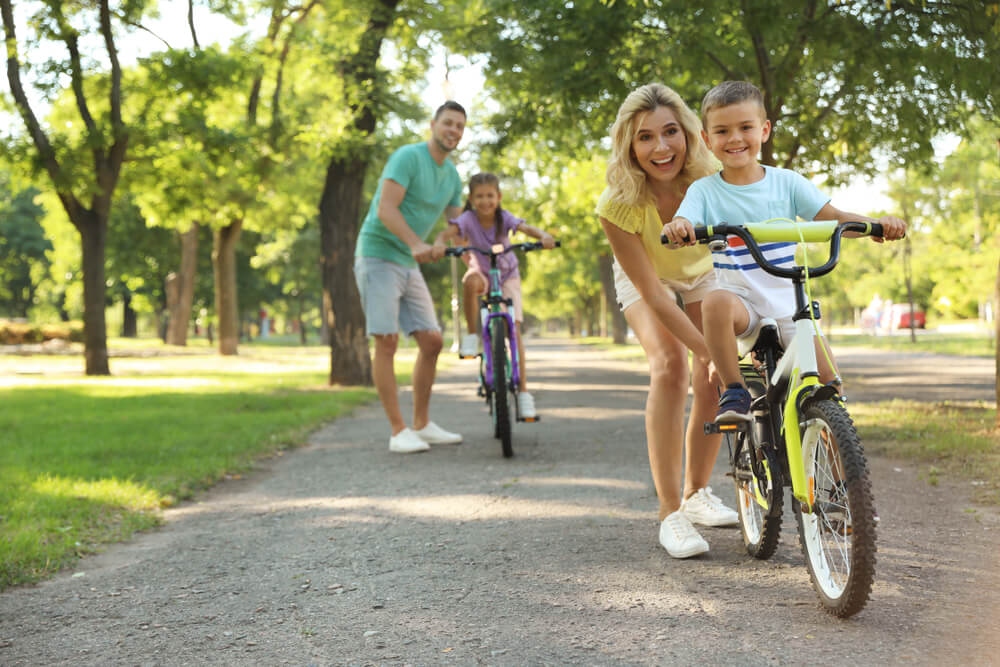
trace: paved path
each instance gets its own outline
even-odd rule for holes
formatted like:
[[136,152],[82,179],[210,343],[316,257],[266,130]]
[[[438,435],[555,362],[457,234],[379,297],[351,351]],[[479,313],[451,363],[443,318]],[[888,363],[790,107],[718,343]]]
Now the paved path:
[[[908,465],[881,458],[872,460],[873,481],[881,518],[878,573],[872,600],[864,611],[849,621],[834,620],[817,607],[789,516],[776,557],[760,563],[746,557],[737,529],[704,529],[712,551],[700,558],[674,561],[657,545],[656,502],[646,462],[643,427],[646,375],[635,362],[609,361],[599,352],[557,342],[531,342],[529,354],[543,422],[516,426],[514,460],[503,459],[473,385],[471,364],[458,364],[440,378],[432,407],[437,420],[466,434],[466,443],[411,456],[390,455],[381,408],[366,406],[316,432],[308,446],[268,461],[248,479],[225,483],[195,502],[168,512],[165,527],[81,562],[77,568],[41,585],[0,593],[0,665],[267,665],[782,664],[877,665],[995,664],[1000,654],[1000,514],[970,505],[968,487],[946,481],[931,487]],[[734,494],[721,457],[712,484],[731,503]]]

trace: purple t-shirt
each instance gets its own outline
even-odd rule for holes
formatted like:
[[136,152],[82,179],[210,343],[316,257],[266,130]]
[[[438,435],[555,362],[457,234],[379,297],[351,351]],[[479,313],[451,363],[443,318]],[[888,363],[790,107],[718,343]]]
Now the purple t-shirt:
[[[482,227],[475,211],[470,210],[462,213],[458,218],[449,220],[449,223],[457,225],[461,236],[468,240],[468,245],[487,250],[496,243],[496,231],[495,226],[487,230]],[[509,252],[498,257],[497,264],[501,274],[501,283],[505,282],[512,277],[519,277],[518,266],[518,260],[514,252]],[[511,233],[517,230],[524,220],[516,217],[501,208],[502,227],[500,231],[500,238],[505,249],[511,245],[509,237]],[[477,253],[472,253],[473,263],[483,275],[488,277],[489,267],[489,259]]]

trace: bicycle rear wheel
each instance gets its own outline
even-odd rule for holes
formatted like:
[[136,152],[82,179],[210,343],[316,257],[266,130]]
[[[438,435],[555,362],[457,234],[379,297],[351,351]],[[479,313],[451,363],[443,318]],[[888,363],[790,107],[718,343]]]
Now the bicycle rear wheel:
[[812,513],[797,512],[801,545],[813,585],[825,610],[837,617],[849,617],[862,609],[868,600],[875,573],[876,535],[874,504],[868,470],[861,443],[850,417],[842,404],[834,400],[825,400],[809,406],[803,414],[802,437],[803,456],[814,509]]
[[495,436],[501,440],[503,455],[508,458],[513,455],[511,436],[510,393],[510,375],[511,371],[510,360],[507,347],[508,336],[506,319],[502,317],[495,317],[490,324],[490,333],[492,341],[493,357],[493,393],[494,405],[493,416],[495,432]]
[[[783,487],[780,481],[780,470],[773,457],[767,457],[761,446],[767,439],[767,415],[755,415],[750,431],[737,433],[726,438],[735,438],[732,471],[736,489],[740,527],[747,553],[755,558],[763,560],[773,556],[779,543],[783,505]],[[748,378],[747,387],[756,398],[764,391],[763,385]],[[755,463],[755,456],[764,457],[760,463]],[[766,506],[759,502],[758,497]]]

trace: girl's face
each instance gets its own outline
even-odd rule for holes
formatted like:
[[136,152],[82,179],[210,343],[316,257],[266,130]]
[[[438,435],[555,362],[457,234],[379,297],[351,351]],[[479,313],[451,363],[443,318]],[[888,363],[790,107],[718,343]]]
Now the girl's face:
[[632,140],[631,147],[632,153],[639,166],[646,174],[648,179],[663,183],[670,182],[679,175],[685,165],[687,144],[685,133],[670,107],[660,106],[641,117]]
[[500,203],[501,197],[499,190],[495,186],[487,184],[475,186],[472,190],[470,198],[473,208],[479,216],[484,217],[494,215]]

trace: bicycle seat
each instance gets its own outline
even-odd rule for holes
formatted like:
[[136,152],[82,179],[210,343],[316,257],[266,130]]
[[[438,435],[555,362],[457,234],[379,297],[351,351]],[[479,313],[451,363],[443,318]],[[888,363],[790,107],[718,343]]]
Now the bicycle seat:
[[762,332],[766,327],[770,327],[773,331],[775,336],[777,336],[777,324],[774,319],[765,317],[761,319],[755,327],[747,334],[737,338],[739,356],[742,357],[748,354],[755,346]]

